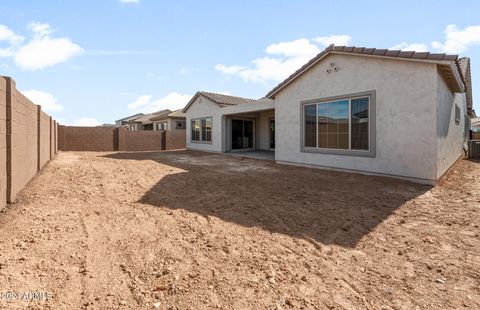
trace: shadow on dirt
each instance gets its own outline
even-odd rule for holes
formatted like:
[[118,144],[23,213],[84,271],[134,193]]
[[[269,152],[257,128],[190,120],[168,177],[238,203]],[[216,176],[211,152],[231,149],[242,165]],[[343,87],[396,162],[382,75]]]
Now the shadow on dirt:
[[[335,244],[346,247],[355,247],[359,240],[387,218],[406,202],[428,191],[432,187],[389,178],[280,165],[272,162],[252,159],[244,159],[225,155],[186,151],[171,151],[167,152],[140,152],[114,153],[103,156],[108,158],[127,160],[152,160],[160,164],[180,168],[187,172],[167,175],[145,193],[140,202],[154,206],[175,209],[183,209],[206,217],[211,216],[247,227],[258,227],[274,233],[279,233],[301,238],[310,238],[323,244]],[[177,193],[172,198],[171,192]]]

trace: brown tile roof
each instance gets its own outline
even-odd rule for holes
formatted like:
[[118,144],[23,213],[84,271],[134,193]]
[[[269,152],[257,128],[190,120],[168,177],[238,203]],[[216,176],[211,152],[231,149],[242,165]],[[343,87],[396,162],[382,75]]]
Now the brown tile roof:
[[466,100],[467,108],[469,109],[473,109],[472,87],[471,82],[471,71],[470,58],[465,57],[458,59],[457,64],[461,73],[463,81],[464,81],[466,89]]
[[202,91],[198,91],[195,95],[189,102],[181,112],[186,112],[190,106],[199,96],[203,96],[208,99],[219,105],[220,107],[235,106],[246,104],[259,103],[259,102],[272,101],[272,100],[264,97],[259,99],[254,99],[241,97],[222,94]]
[[179,109],[172,112],[173,113],[168,114],[168,117],[174,117],[181,118],[181,117],[185,118],[186,116],[186,114],[182,112],[182,109]]
[[170,118],[182,118],[186,117],[185,113],[182,112],[181,109],[180,109],[167,114],[163,114],[150,118],[151,121],[155,121],[164,120]]
[[265,96],[270,99],[274,94],[290,82],[300,75],[306,70],[329,53],[346,53],[363,55],[367,55],[399,58],[432,61],[454,61],[457,67],[460,76],[465,84],[465,79],[462,73],[460,65],[458,61],[458,55],[452,55],[441,53],[406,51],[382,49],[348,46],[337,46],[331,45],[317,55],[275,87]]
[[122,121],[126,121],[134,119],[141,117],[145,115],[144,113],[139,113],[129,116],[123,118],[115,121],[116,122]]
[[134,123],[143,123],[147,124],[152,122],[152,118],[162,115],[166,115],[172,112],[171,110],[167,109],[158,111],[142,116],[142,117],[131,120],[128,122],[129,124]]
[[234,106],[244,104],[252,103],[256,101],[255,99],[245,98],[241,97],[222,94],[209,92],[202,91],[198,93],[214,102],[222,106]]

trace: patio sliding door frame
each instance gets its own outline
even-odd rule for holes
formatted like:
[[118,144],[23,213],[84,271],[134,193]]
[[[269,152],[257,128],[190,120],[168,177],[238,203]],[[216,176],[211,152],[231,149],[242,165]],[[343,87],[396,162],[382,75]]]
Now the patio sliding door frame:
[[[231,152],[239,152],[252,151],[256,150],[256,144],[257,140],[256,133],[257,135],[256,123],[256,119],[254,118],[244,117],[238,116],[240,117],[231,116],[229,117],[228,126],[228,133],[227,131],[228,139],[228,151]],[[232,122],[233,120],[250,121],[252,122],[253,126],[253,134],[252,139],[253,139],[252,143],[253,147],[251,148],[233,149],[232,146],[232,133],[233,127]]]
[[276,143],[275,136],[275,132],[273,137],[275,146],[274,148],[271,148],[271,144],[272,134],[270,128],[270,124],[273,120],[274,126],[274,133],[275,131],[275,117],[269,117],[268,120],[268,150],[273,151],[275,151]]

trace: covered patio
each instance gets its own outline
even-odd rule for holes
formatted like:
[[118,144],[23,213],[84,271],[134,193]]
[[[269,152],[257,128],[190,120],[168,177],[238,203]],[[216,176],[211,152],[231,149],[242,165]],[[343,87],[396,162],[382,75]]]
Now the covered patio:
[[250,156],[256,157],[260,155],[263,159],[274,158],[275,142],[275,112],[272,101],[261,101],[254,104],[248,104],[225,108],[223,109],[225,122],[225,129],[224,134],[225,142],[225,151],[232,153],[250,153]]

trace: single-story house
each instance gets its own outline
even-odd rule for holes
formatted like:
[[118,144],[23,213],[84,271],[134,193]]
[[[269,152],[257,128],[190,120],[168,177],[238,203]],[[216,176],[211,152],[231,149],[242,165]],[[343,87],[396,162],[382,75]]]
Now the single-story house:
[[158,111],[148,114],[141,116],[141,117],[130,120],[127,123],[129,131],[130,130],[154,130],[154,123],[152,119],[153,118],[158,116],[167,115],[172,112],[171,110],[167,109],[159,111]]
[[117,127],[127,127],[127,122],[141,117],[145,115],[142,113],[138,113],[133,115],[132,115],[115,121],[116,128]]
[[251,99],[199,91],[183,109],[187,122],[187,149],[217,152],[231,152],[261,150],[273,150],[275,162],[387,176],[407,179],[422,183],[434,184],[464,152],[469,128],[469,114],[473,115],[470,67],[470,59],[451,55],[420,52],[338,46],[331,45],[295,72],[260,99]]
[[186,126],[186,116],[184,112],[180,109],[167,114],[163,114],[152,117],[150,120],[153,121],[153,126],[154,130],[171,130],[178,129],[185,130]]

